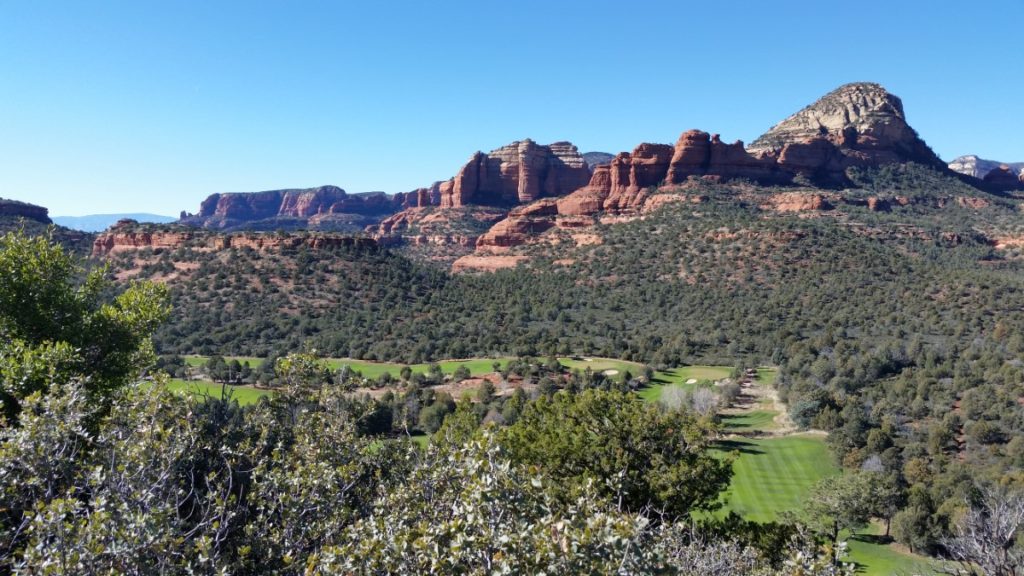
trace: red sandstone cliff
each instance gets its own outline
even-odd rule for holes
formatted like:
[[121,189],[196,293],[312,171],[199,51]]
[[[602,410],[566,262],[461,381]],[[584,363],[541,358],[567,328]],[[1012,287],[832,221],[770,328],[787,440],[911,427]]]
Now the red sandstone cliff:
[[440,207],[447,208],[469,205],[510,206],[531,202],[542,197],[562,196],[585,185],[590,178],[590,170],[584,159],[575,146],[568,142],[558,142],[545,146],[526,139],[502,147],[485,154],[478,151],[450,182],[440,187]]

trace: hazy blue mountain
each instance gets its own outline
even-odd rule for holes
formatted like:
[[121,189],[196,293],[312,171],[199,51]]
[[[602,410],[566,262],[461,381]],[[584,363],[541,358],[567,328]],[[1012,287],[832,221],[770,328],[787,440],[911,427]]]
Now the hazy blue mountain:
[[598,165],[610,163],[614,156],[614,154],[604,152],[595,151],[583,153],[583,157],[588,166],[592,169]]
[[145,213],[120,213],[118,214],[99,214],[80,216],[52,216],[51,218],[56,224],[80,231],[93,232],[103,231],[121,219],[132,219],[139,222],[156,223],[167,223],[175,221],[179,218],[168,216]]

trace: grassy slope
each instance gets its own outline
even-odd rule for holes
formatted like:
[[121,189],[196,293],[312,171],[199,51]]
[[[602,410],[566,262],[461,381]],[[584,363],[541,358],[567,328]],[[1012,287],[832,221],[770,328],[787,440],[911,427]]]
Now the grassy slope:
[[[204,381],[186,381],[179,379],[172,379],[167,386],[169,390],[185,394],[210,396],[219,398],[222,392],[222,385]],[[249,386],[235,386],[227,385],[226,387],[232,396],[241,406],[255,403],[262,397],[271,394],[271,391],[257,389]]]
[[[820,479],[840,472],[829,453],[822,436],[794,435],[780,438],[744,439],[729,442],[723,448],[739,451],[739,457],[734,465],[734,476],[730,487],[723,496],[725,507],[721,513],[733,511],[748,519],[761,522],[775,520],[782,511],[799,511],[811,486]],[[858,563],[858,574],[879,576],[897,574],[933,574],[927,559],[905,553],[892,546],[875,542],[870,536],[882,533],[877,526],[863,532],[867,537],[858,536],[848,540],[849,554],[846,560]]]
[[773,421],[778,412],[768,410],[757,410],[753,411],[736,414],[721,415],[722,421],[728,432],[743,434],[742,433],[754,431],[768,431],[775,430],[779,426]]
[[689,389],[696,385],[685,383],[690,380],[718,380],[728,377],[734,368],[725,366],[687,366],[669,370],[656,372],[654,378],[654,384],[640,391],[640,396],[647,401],[658,401],[666,389],[670,387]]
[[796,435],[780,438],[730,440],[721,444],[725,451],[737,451],[739,456],[734,465],[734,476],[731,486],[723,496],[726,511],[733,511],[748,519],[761,522],[775,520],[780,512],[798,510],[802,505],[803,499],[812,485],[822,478],[839,473],[839,468],[834,464],[822,438],[817,436]]
[[[823,436],[801,434],[774,438],[735,438],[723,443],[722,448],[729,451],[736,450],[739,456],[734,465],[734,476],[730,487],[722,497],[725,504],[722,514],[733,511],[748,519],[761,522],[775,520],[782,511],[799,511],[812,485],[820,479],[841,472],[828,450]],[[848,540],[850,552],[846,560],[858,563],[858,573],[878,576],[896,574],[932,574],[927,559],[905,553],[889,545],[877,543],[870,536],[882,533],[877,526],[865,531],[865,537],[855,537]],[[746,433],[754,431],[769,431],[775,427],[774,418],[776,412],[769,410],[755,410],[743,414],[729,415],[722,419],[728,433]],[[768,384],[775,382],[776,372],[770,369],[758,369],[758,381]]]

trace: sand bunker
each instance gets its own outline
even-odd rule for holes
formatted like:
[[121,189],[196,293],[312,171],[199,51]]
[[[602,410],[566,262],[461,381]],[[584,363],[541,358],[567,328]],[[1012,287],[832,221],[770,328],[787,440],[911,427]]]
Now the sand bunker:
[[687,380],[686,380],[685,384],[695,384],[699,381],[697,379],[691,378]]

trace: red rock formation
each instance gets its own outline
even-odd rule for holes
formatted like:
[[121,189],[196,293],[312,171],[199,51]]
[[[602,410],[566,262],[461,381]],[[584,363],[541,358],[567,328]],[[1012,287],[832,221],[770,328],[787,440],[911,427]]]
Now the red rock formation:
[[262,251],[289,248],[293,249],[304,245],[312,249],[322,249],[344,246],[374,247],[378,244],[372,239],[347,236],[325,235],[233,234],[218,234],[191,229],[176,228],[160,229],[137,228],[135,221],[121,221],[106,232],[99,234],[94,241],[92,253],[93,257],[104,257],[114,253],[144,249],[175,249],[185,246],[198,250],[208,251],[247,248]]
[[474,247],[479,235],[466,230],[484,229],[503,219],[508,214],[502,209],[483,207],[472,207],[453,209],[441,209],[434,207],[409,208],[386,218],[376,225],[367,227],[365,231],[383,245],[396,245],[400,244]]
[[249,223],[266,220],[282,219],[289,220],[306,220],[307,224],[321,221],[326,214],[348,214],[361,216],[372,221],[406,208],[430,203],[430,189],[390,195],[382,192],[373,192],[350,195],[340,188],[331,185],[309,189],[279,190],[251,193],[235,193],[213,194],[202,202],[199,213],[193,216],[183,213],[181,223],[209,228],[226,229],[244,227]]
[[779,152],[777,163],[782,170],[788,173],[812,177],[816,175],[823,175],[827,178],[841,178],[843,167],[841,157],[835,144],[826,138],[812,138],[805,141],[785,144]]
[[493,272],[500,269],[508,268],[512,268],[529,259],[525,256],[517,255],[481,255],[471,254],[457,259],[452,265],[452,271],[457,273],[462,272]]
[[163,248],[174,249],[184,245],[195,237],[194,233],[182,231],[176,232],[137,231],[115,232],[116,224],[110,231],[99,234],[94,241],[92,253],[93,257],[100,257],[117,252],[147,248]]
[[320,188],[301,190],[280,190],[252,193],[236,193],[214,194],[203,201],[198,217],[206,219],[246,221],[282,216],[308,217],[327,210],[333,204],[346,198],[345,192],[339,188],[331,186],[325,186]]
[[778,176],[774,172],[774,163],[772,159],[753,156],[747,153],[741,140],[731,144],[723,143],[718,134],[712,135],[699,130],[689,130],[681,135],[675,146],[669,170],[666,176],[666,181],[671,184],[679,184],[685,182],[690,176],[709,177],[719,180],[743,178],[761,181],[777,180]]
[[522,245],[531,237],[539,234],[555,226],[554,218],[558,213],[557,202],[553,199],[544,199],[532,204],[512,210],[507,218],[500,221],[478,239],[476,244],[477,248],[496,247],[502,248]]
[[957,204],[962,207],[974,210],[982,209],[990,206],[990,202],[984,198],[978,197],[972,197],[958,196],[956,199]]
[[827,209],[830,207],[823,195],[814,193],[798,192],[784,192],[771,197],[768,203],[762,206],[763,209],[774,210],[780,212],[791,212],[818,211]]
[[691,176],[720,179],[743,178],[766,181],[778,180],[773,159],[755,157],[746,153],[741,142],[726,144],[717,136],[696,129],[682,133],[674,148],[667,145],[643,143],[630,153],[619,153],[609,165],[596,168],[589,184],[559,201],[559,214],[580,215],[594,214],[601,210],[616,211],[633,210],[642,206],[647,196],[646,190],[664,184],[682,184]]
[[590,176],[590,170],[583,158],[571,143],[560,141],[544,147],[528,139],[520,142],[515,142],[486,154],[477,151],[452,180],[450,186],[439,186],[440,204],[442,208],[458,207],[472,204],[496,206],[507,206],[531,202],[539,198],[564,195],[586,184]]
[[664,181],[673,155],[673,148],[669,145],[642,143],[629,154],[621,153],[611,161],[609,175],[610,187],[603,203],[603,209],[614,211],[636,208],[641,205],[647,194],[645,188],[658,186]]
[[869,197],[867,200],[867,206],[868,210],[877,212],[884,211],[888,211],[890,207],[888,200],[877,197]]
[[568,215],[584,215],[595,214],[603,209],[604,202],[611,190],[611,165],[603,165],[596,168],[589,184],[565,197],[558,199],[557,206],[559,214]]

